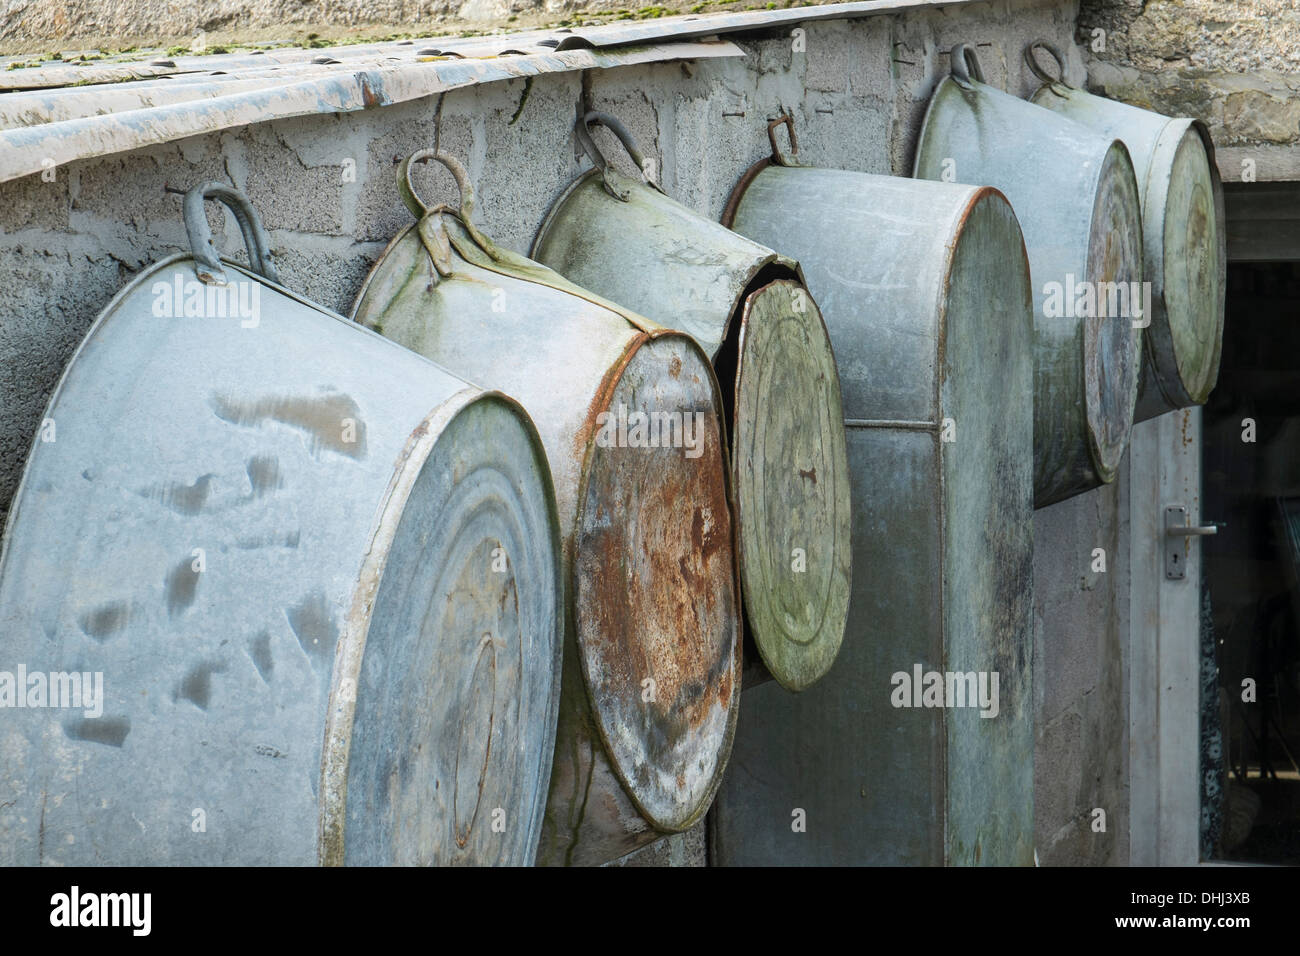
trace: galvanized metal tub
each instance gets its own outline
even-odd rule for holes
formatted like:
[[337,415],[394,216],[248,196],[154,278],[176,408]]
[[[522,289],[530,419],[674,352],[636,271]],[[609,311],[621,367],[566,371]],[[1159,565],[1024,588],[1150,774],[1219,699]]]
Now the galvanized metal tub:
[[1145,317],[1136,315],[1129,294],[1143,282],[1139,193],[1127,151],[1121,142],[984,84],[972,51],[960,44],[951,51],[952,75],[939,84],[929,104],[917,149],[915,177],[992,186],[1003,192],[1017,212],[1028,252],[1035,294],[1035,505],[1039,508],[1114,480],[1134,421]]
[[[732,524],[719,391],[707,357],[690,338],[611,305],[532,261],[498,248],[473,226],[470,185],[456,160],[424,151],[407,160],[399,171],[400,189],[419,221],[395,238],[365,282],[354,312],[357,320],[477,382],[488,383],[518,397],[537,422],[553,469],[563,536],[572,625],[567,641],[561,710],[549,802],[538,859],[543,864],[598,863],[617,858],[665,832],[684,830],[702,817],[712,800],[730,752],[740,686],[741,649]],[[461,209],[427,208],[409,187],[411,161],[433,158],[449,168],[461,185]],[[694,428],[695,448],[661,430],[662,441],[637,440],[633,415],[672,416]]]
[[830,669],[843,639],[850,580],[849,493],[839,386],[830,342],[816,304],[803,287],[797,264],[710,221],[666,196],[653,182],[632,181],[609,166],[590,139],[588,124],[606,125],[618,137],[640,168],[646,165],[629,134],[614,117],[591,112],[577,124],[577,134],[596,167],[576,180],[551,208],[534,242],[533,257],[583,286],[694,337],[715,362],[730,416],[732,478],[736,495],[740,572],[746,622],[765,665],[783,686],[796,691],[812,685]]
[[[853,490],[853,590],[845,643],[835,668],[820,684],[798,696],[765,687],[746,690],[731,769],[710,816],[713,861],[723,864],[1032,864],[1033,860],[1032,527],[1032,410],[1022,397],[1032,388],[1032,301],[1029,268],[1015,213],[997,190],[787,165],[779,150],[744,176],[728,205],[736,231],[797,257],[828,325],[840,370]],[[976,708],[893,707],[893,674],[912,676],[917,665],[923,672],[999,673],[999,713],[983,719]]]
[[[1052,44],[1039,40],[1024,51],[1026,62],[1043,83],[1031,101],[1124,143],[1134,163],[1142,206],[1145,278],[1151,285],[1150,325],[1145,331],[1145,346],[1136,416],[1139,422],[1166,412],[1204,403],[1216,383],[1221,352],[1226,288],[1226,235],[1223,193],[1209,130],[1197,119],[1168,117],[1087,93],[1063,83],[1062,57]],[[1039,48],[1053,55],[1058,65],[1057,77],[1046,73],[1034,56]]]
[[[557,516],[545,455],[535,429],[515,401],[475,387],[278,285],[260,224],[241,193],[212,183],[189,192],[184,211],[193,249],[142,271],[104,310],[73,357],[51,401],[8,520],[0,569],[0,669],[102,675],[102,698],[77,707],[0,709],[0,859],[7,864],[395,864],[528,863],[533,859],[552,756],[564,612]],[[225,201],[244,231],[253,271],[217,259],[207,232],[204,197]]]

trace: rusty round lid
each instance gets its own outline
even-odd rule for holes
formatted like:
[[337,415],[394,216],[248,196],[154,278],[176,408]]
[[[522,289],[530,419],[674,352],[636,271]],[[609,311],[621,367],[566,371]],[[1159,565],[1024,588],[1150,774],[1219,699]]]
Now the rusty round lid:
[[740,692],[740,635],[732,524],[717,386],[706,357],[687,335],[669,333],[646,339],[632,351],[601,397],[581,490],[574,544],[573,596],[579,655],[595,723],[617,776],[641,813],[660,830],[683,830],[698,820],[710,804],[729,755]]
[[[1112,481],[1127,445],[1134,419],[1142,354],[1142,317],[1136,318],[1131,290],[1140,289],[1144,277],[1140,205],[1136,181],[1127,149],[1115,140],[1105,154],[1099,176],[1088,239],[1085,279],[1094,294],[1094,306],[1083,320],[1084,391],[1090,453],[1101,481]],[[1111,315],[1109,301],[1120,307]],[[1108,290],[1113,287],[1118,291],[1112,299]]]
[[487,394],[463,407],[444,426],[435,421],[413,436],[407,463],[401,466],[371,553],[380,575],[351,613],[370,616],[358,645],[340,648],[332,705],[353,705],[352,719],[332,722],[349,737],[342,762],[328,758],[339,733],[327,734],[326,788],[346,795],[341,807],[325,800],[323,861],[353,865],[532,864],[539,834],[554,745],[564,613],[559,529],[547,460],[534,427],[521,408],[503,395]]
[[817,306],[800,282],[779,279],[752,292],[743,303],[736,372],[732,463],[736,493],[740,568],[746,619],[765,664],[782,686],[795,691],[809,687],[829,670],[838,653],[846,625],[851,580],[850,491],[840,385],[829,337]]

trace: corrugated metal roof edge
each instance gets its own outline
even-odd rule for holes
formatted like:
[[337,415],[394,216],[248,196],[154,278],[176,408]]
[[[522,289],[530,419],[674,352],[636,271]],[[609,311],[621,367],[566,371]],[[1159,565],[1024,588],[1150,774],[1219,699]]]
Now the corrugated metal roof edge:
[[390,105],[476,84],[543,74],[688,59],[742,56],[744,52],[728,41],[674,43],[617,50],[578,50],[486,60],[450,60],[361,69],[230,94],[0,131],[0,182],[27,176],[77,160],[105,156],[211,132],[304,115],[349,112]]
[[[465,58],[461,52],[485,47],[485,37],[462,41],[438,41],[438,48],[457,59],[430,59],[408,49],[412,43],[375,44],[340,53],[344,60],[312,65],[337,67],[335,72],[297,81],[267,78],[267,84],[225,95],[206,96],[217,84],[195,86],[200,96],[160,105],[0,130],[0,183],[73,161],[121,152],[223,129],[315,113],[341,113],[397,103],[465,86],[548,73],[687,59],[744,55],[738,47],[724,41],[703,42],[702,38],[821,20],[852,19],[915,9],[965,5],[982,0],[870,0],[775,10],[707,14],[611,24],[564,32],[530,31],[493,37],[480,58]],[[177,73],[205,72],[239,76],[238,69],[222,69],[252,59],[244,54],[221,54],[181,59],[167,67],[117,64],[97,69],[95,75],[122,70],[122,79],[147,79]],[[259,57],[256,72],[265,73],[264,63],[309,63],[320,58],[319,51],[287,50]],[[506,57],[486,50],[523,41],[535,51]],[[39,67],[22,79],[26,89],[42,86]],[[0,93],[6,104],[19,97],[38,98],[39,92]],[[58,87],[61,73],[48,77],[45,96]],[[364,63],[382,54],[394,64]],[[415,59],[402,61],[399,56],[414,52]]]

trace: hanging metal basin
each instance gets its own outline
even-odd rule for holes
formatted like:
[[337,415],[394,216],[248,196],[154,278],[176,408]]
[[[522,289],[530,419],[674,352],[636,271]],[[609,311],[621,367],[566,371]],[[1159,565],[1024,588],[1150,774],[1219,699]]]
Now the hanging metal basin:
[[1136,417],[1141,422],[1172,410],[1205,403],[1217,380],[1222,341],[1226,282],[1226,234],[1223,191],[1208,130],[1198,119],[1173,118],[1106,99],[1066,85],[1060,78],[1046,74],[1033,55],[1038,48],[1052,54],[1059,68],[1064,60],[1053,45],[1040,40],[1025,50],[1026,62],[1043,83],[1031,101],[1125,144],[1134,164],[1142,207],[1144,274],[1151,287],[1150,325],[1145,332],[1145,347]]
[[[184,212],[194,254],[173,256],[145,270],[110,302],[79,347],[52,397],[9,518],[0,565],[0,697],[0,858],[5,864],[238,865],[529,863],[540,828],[558,705],[563,606],[558,522],[546,459],[537,433],[520,406],[499,393],[485,392],[279,286],[255,212],[235,189],[210,183],[186,194]],[[216,259],[203,210],[204,198],[219,199],[233,211],[248,245],[252,271]],[[10,680],[20,668],[28,674],[25,703],[16,705]]]
[[1039,508],[1114,480],[1134,422],[1142,345],[1142,283],[1142,238],[1138,189],[1127,150],[1120,142],[984,84],[971,48],[959,44],[951,53],[952,75],[939,84],[928,107],[916,153],[915,178],[994,186],[1002,192],[1016,209],[1027,248],[1035,294],[1035,505]]
[[[719,390],[707,357],[691,339],[606,302],[522,256],[498,248],[473,226],[471,188],[457,161],[425,151],[407,160],[399,170],[399,187],[418,221],[395,238],[365,282],[354,318],[468,378],[516,395],[537,423],[553,469],[572,609],[554,771],[538,862],[591,864],[616,859],[664,832],[681,831],[698,821],[710,805],[730,752],[740,686],[741,649],[732,524]],[[461,209],[427,208],[409,186],[411,162],[431,158],[450,168],[461,186]]]
[[[730,773],[710,817],[713,861],[722,865],[1032,864],[1033,843],[1033,705],[1032,684],[1033,416],[1026,400],[1033,383],[1033,311],[1029,266],[1016,217],[1005,197],[991,189],[797,166],[773,139],[773,158],[751,167],[734,190],[724,218],[736,231],[798,258],[827,324],[839,363],[853,494],[853,589],[844,647],[832,673],[805,694],[787,695],[762,686],[745,692]],[[997,718],[981,718],[977,706],[952,708],[897,706],[895,673],[913,681],[916,669],[999,676]],[[793,807],[807,814],[803,833],[790,826]]]
[[801,691],[829,671],[843,639],[850,581],[849,490],[839,385],[831,345],[815,302],[802,285],[798,264],[701,216],[665,195],[653,182],[632,181],[609,166],[591,141],[587,125],[597,123],[612,130],[641,169],[645,162],[623,125],[605,114],[590,113],[577,124],[577,134],[596,167],[576,180],[550,210],[534,243],[533,257],[579,284],[695,338],[715,362],[730,416],[731,463],[737,506],[738,545],[745,618],[764,663],[783,687]]

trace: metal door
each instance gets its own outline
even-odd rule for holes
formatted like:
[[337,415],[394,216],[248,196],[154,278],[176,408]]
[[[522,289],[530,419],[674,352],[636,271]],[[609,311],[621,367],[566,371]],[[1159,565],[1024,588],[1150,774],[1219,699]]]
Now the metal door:
[[1202,539],[1213,525],[1201,518],[1201,408],[1195,407],[1166,414],[1134,426],[1128,468],[1130,520],[1131,576],[1129,690],[1130,761],[1130,862],[1134,865],[1190,865],[1199,862],[1199,672]]

